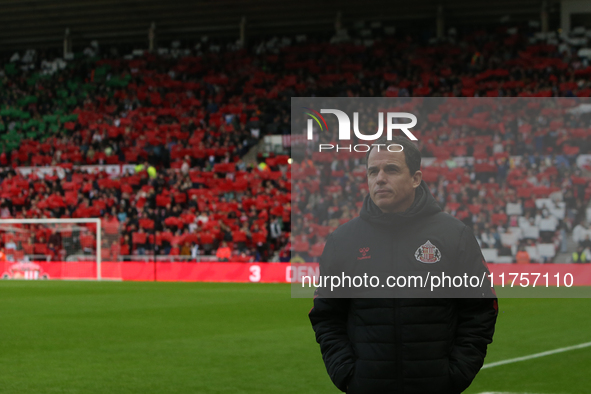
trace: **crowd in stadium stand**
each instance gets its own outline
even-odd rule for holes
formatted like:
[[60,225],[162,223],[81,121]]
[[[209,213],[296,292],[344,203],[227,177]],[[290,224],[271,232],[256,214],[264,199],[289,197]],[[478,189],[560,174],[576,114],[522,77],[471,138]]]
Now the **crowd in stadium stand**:
[[[2,184],[1,218],[101,217],[120,226],[121,239],[109,248],[108,258],[138,254],[192,255],[218,253],[219,259],[269,261],[276,253],[281,261],[290,261],[290,247],[302,259],[317,259],[329,230],[356,216],[364,194],[363,173],[355,173],[363,161],[335,162],[329,165],[330,189],[318,191],[298,187],[297,228],[308,228],[290,244],[291,184],[288,156],[260,158],[261,166],[244,164],[242,157],[266,134],[290,134],[290,96],[375,97],[438,96],[449,97],[588,97],[591,92],[591,69],[586,59],[577,57],[577,46],[555,36],[540,37],[502,27],[493,31],[477,30],[433,44],[412,36],[378,38],[369,43],[338,39],[331,42],[300,38],[267,41],[250,49],[223,50],[218,46],[171,55],[112,56],[89,53],[67,61],[45,59],[41,54],[29,53],[4,65],[0,88],[0,159]],[[556,123],[550,110],[533,128],[513,118],[502,132],[434,116],[430,121],[432,128],[422,130],[419,147],[425,157],[435,156],[438,164],[424,171],[427,182],[445,210],[472,226],[482,247],[511,257],[537,243],[554,244],[559,251],[566,251],[567,234],[584,222],[590,194],[588,169],[577,167],[576,158],[591,151],[588,117],[572,117]],[[548,198],[556,191],[564,204],[565,216],[553,225],[551,210],[529,197]],[[79,165],[132,164],[133,171],[112,177],[105,173],[89,173]],[[24,176],[14,169],[23,166],[59,166],[65,170],[63,179],[56,173],[40,178],[34,174]],[[510,246],[502,242],[509,229],[522,229],[518,242]],[[457,167],[451,158],[473,156],[477,163]],[[538,236],[524,236],[527,226],[540,229]],[[591,245],[579,234],[580,254]],[[564,127],[578,130],[576,135],[565,135]],[[475,122],[492,123],[492,119],[473,117]],[[308,171],[326,171],[310,163]],[[523,157],[518,163],[511,159],[514,155]]]

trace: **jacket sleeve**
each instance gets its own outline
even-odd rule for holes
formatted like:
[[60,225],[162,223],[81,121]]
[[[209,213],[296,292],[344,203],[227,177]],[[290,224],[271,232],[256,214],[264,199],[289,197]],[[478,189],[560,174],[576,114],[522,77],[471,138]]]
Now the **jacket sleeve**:
[[[322,289],[317,289],[315,293],[314,305],[309,314],[310,321],[315,332],[316,339],[319,344],[325,366],[332,381],[341,391],[346,391],[349,380],[352,375],[356,358],[347,333],[347,319],[350,299],[322,297]],[[334,256],[334,242],[329,235],[320,262],[320,275],[326,272],[326,267]]]
[[[456,299],[457,315],[457,323],[454,344],[450,357],[450,372],[453,388],[458,392],[464,391],[471,383],[483,365],[488,345],[492,342],[498,311],[498,301],[486,277],[484,290],[480,291],[482,298],[462,298]],[[476,275],[480,277],[489,273],[477,242],[473,234],[469,229],[465,228],[460,239],[459,252],[460,260],[469,275]]]

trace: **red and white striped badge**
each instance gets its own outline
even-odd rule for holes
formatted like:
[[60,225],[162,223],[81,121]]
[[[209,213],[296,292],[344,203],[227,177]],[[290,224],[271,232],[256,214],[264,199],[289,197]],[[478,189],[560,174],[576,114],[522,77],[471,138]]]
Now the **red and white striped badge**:
[[419,261],[423,263],[435,263],[441,260],[441,254],[438,248],[434,245],[428,240],[428,241],[419,247],[415,253],[415,258]]

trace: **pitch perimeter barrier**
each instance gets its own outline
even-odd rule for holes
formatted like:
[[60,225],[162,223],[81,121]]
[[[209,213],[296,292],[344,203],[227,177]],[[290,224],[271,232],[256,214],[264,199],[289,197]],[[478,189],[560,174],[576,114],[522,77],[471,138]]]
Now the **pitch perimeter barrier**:
[[[237,282],[290,283],[292,276],[291,264],[285,263],[199,262],[101,262],[101,279],[107,280],[142,281],[154,281]],[[31,279],[96,280],[96,262],[0,262],[0,274],[3,279]],[[307,275],[314,275],[317,270],[317,264],[303,264],[301,269],[295,271]]]
[[[101,262],[102,279],[110,280],[143,281],[233,282],[290,283],[301,283],[304,276],[313,277],[319,274],[317,263],[290,264],[286,263],[194,262]],[[591,286],[591,264],[488,264],[491,277],[496,287],[540,287],[561,285],[574,286]],[[0,271],[2,279],[32,279],[96,280],[96,262],[0,262]]]

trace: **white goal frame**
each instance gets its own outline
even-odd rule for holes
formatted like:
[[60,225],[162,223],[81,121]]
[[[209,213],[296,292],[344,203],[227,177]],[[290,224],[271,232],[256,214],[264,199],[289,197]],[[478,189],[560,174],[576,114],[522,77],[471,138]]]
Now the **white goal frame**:
[[96,224],[96,246],[97,280],[101,281],[101,247],[102,243],[101,238],[101,218],[80,218],[76,219],[72,218],[65,218],[63,219],[0,219],[0,225],[5,224],[77,224],[92,223]]

